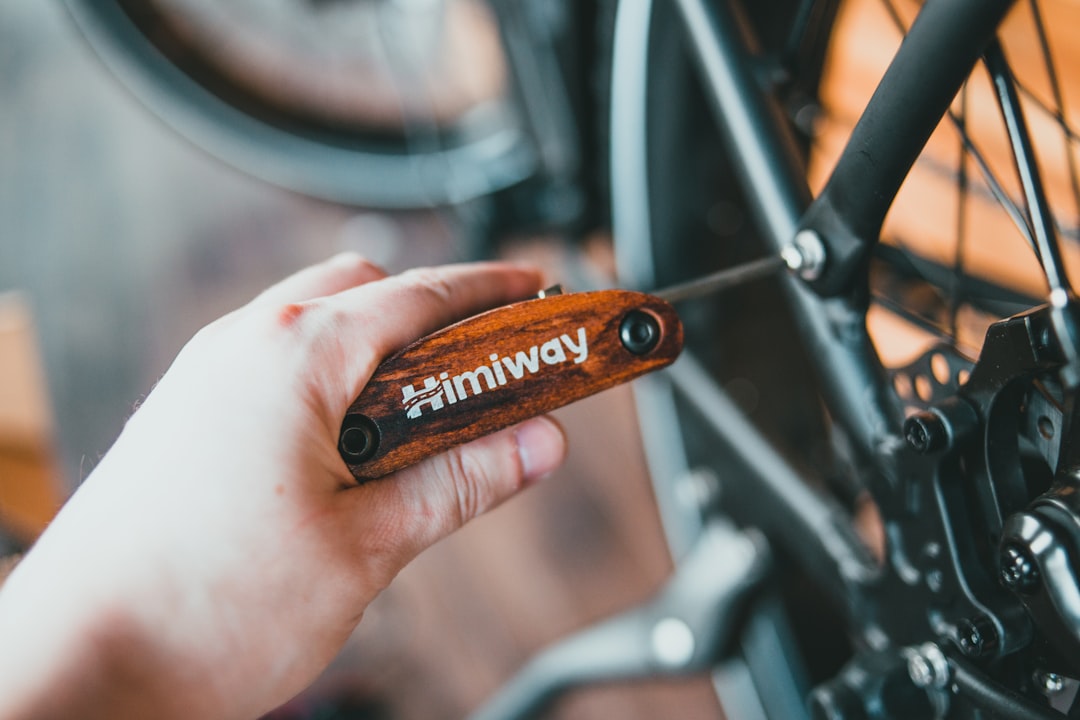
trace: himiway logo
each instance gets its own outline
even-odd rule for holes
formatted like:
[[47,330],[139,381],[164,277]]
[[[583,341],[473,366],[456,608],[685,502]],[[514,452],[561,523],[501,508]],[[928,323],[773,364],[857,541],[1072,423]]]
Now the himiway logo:
[[425,407],[432,412],[483,393],[485,389],[494,390],[512,381],[522,379],[528,374],[534,374],[541,369],[541,364],[556,365],[572,360],[576,365],[584,362],[588,356],[587,337],[583,326],[576,329],[576,339],[564,333],[541,344],[504,356],[494,353],[489,356],[490,364],[481,365],[473,370],[452,376],[446,371],[427,377],[419,390],[412,383],[401,388],[407,417],[411,419],[420,417]]

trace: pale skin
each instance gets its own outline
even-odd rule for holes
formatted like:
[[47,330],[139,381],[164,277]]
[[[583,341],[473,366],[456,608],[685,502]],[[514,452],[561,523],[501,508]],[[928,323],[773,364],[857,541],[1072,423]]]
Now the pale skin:
[[205,327],[187,345],[126,426],[116,442],[0,590],[0,720],[68,718],[255,718],[300,692],[327,665],[360,620],[368,603],[423,549],[557,468],[565,453],[564,435],[552,420],[540,417],[471,443],[375,482],[357,486],[335,451],[341,419],[382,358],[420,336],[475,312],[529,296],[542,285],[536,270],[508,264],[475,264],[414,271],[391,277],[355,255],[345,255],[306,269],[274,286],[247,305]]

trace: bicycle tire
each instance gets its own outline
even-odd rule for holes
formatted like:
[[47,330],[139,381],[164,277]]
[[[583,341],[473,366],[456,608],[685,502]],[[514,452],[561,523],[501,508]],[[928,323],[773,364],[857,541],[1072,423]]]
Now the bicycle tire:
[[205,151],[258,178],[294,191],[335,202],[374,208],[403,209],[461,204],[519,184],[534,173],[539,162],[530,138],[507,104],[477,125],[450,131],[438,142],[411,149],[407,138],[398,139],[364,128],[303,123],[294,118],[260,112],[249,102],[235,102],[231,97],[214,91],[170,57],[140,26],[118,1],[64,0],[68,12],[99,59],[147,107],[182,136]]

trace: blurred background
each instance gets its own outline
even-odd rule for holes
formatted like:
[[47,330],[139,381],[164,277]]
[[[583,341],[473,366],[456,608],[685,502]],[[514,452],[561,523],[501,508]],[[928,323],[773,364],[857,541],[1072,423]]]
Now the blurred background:
[[[495,242],[496,211],[465,198],[451,210],[379,211],[292,192],[252,178],[184,140],[131,93],[94,54],[60,3],[17,2],[0,4],[0,521],[6,553],[27,547],[63,499],[91,472],[133,410],[193,332],[290,272],[346,249],[359,251],[392,270],[494,254],[534,259],[562,282],[608,270],[604,238],[566,248],[538,222],[538,233]],[[628,391],[617,390],[560,412],[573,448],[569,464],[558,476],[418,559],[372,607],[352,643],[313,689],[277,713],[276,717],[457,718],[476,706],[543,644],[647,596],[670,570],[644,471]],[[316,110],[363,114],[376,126],[395,126],[401,113],[460,115],[479,95],[501,93],[501,66],[490,22],[473,3],[462,3],[462,25],[476,24],[469,47],[481,76],[439,97],[436,110],[393,95],[395,78],[363,76],[371,107],[334,106],[334,87],[347,80],[328,72],[324,86],[277,82],[294,90],[287,103],[331,98]],[[597,690],[569,700],[560,711],[564,717],[715,717],[715,704],[704,681]],[[272,10],[223,66],[244,65],[290,16]],[[214,3],[190,2],[186,8],[212,28],[231,21]],[[349,31],[364,37],[366,19]]]

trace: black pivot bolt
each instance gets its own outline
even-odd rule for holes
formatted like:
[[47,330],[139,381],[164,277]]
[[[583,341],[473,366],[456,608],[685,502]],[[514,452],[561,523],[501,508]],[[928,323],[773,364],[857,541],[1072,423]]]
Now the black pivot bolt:
[[358,464],[364,462],[372,457],[378,449],[380,438],[380,433],[377,424],[367,416],[359,413],[349,413],[344,419],[339,440],[339,451],[343,459],[349,464]]
[[912,449],[921,454],[929,454],[943,450],[949,445],[949,432],[943,420],[934,413],[923,411],[914,414],[906,419],[904,426],[905,438]]
[[1008,544],[1001,552],[999,560],[1000,565],[999,580],[1004,587],[1014,592],[1031,593],[1038,587],[1040,580],[1038,569],[1030,555],[1022,546],[1015,544]]
[[985,657],[997,649],[999,642],[997,629],[992,620],[984,615],[971,619],[963,619],[957,625],[957,643],[962,652],[969,657],[974,658]]
[[620,325],[619,332],[620,339],[624,347],[634,355],[644,355],[653,350],[659,342],[661,334],[659,325],[655,317],[650,313],[639,310],[631,310],[623,319]]

